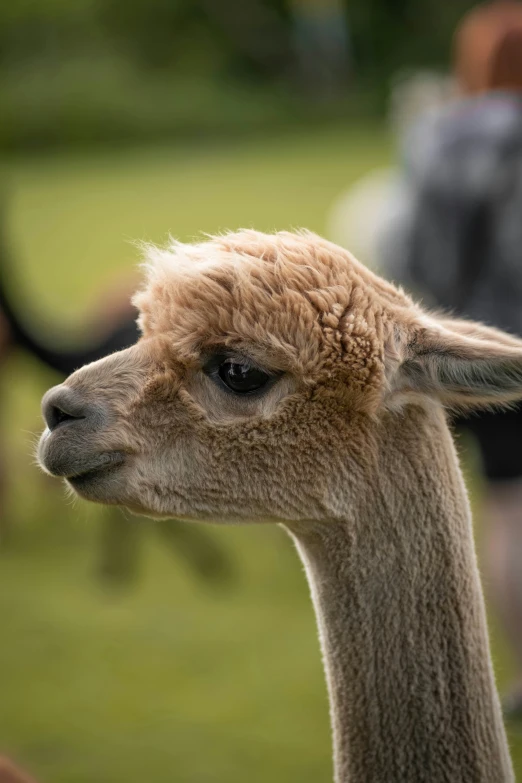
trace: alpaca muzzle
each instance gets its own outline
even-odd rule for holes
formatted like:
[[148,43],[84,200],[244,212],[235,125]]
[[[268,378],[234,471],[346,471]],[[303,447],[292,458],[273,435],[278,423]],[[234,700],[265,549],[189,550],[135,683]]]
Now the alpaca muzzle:
[[38,459],[43,468],[52,475],[68,479],[71,483],[97,477],[109,469],[113,469],[123,463],[124,457],[122,451],[106,450],[103,443],[103,435],[108,423],[109,415],[103,404],[89,402],[77,391],[64,384],[53,388],[43,397],[42,408],[43,416],[47,426],[40,440],[38,451]]

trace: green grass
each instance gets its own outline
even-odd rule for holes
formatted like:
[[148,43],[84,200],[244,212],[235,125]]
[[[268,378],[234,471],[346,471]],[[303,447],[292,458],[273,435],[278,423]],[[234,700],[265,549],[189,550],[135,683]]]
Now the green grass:
[[[139,583],[128,591],[104,588],[94,576],[103,521],[97,510],[80,503],[72,505],[30,465],[31,433],[39,430],[38,398],[52,380],[27,361],[15,360],[1,380],[11,483],[9,515],[13,528],[11,543],[0,556],[0,747],[21,758],[44,783],[131,783],[140,781],[198,783],[304,783],[331,780],[330,744],[326,696],[313,616],[302,569],[285,535],[273,528],[208,529],[208,535],[227,550],[235,565],[235,580],[227,586],[207,585],[195,578],[181,556],[173,556],[154,533],[154,522],[134,523],[140,538]],[[133,267],[137,256],[130,239],[164,240],[168,232],[182,238],[246,225],[268,230],[301,226],[324,232],[326,212],[336,194],[353,179],[389,159],[389,146],[385,135],[375,128],[333,128],[225,147],[158,148],[91,155],[18,159],[3,167],[11,192],[10,230],[21,280],[43,326],[58,324],[64,335],[94,306],[105,281]],[[500,685],[507,684],[511,671],[509,660],[496,632],[495,649]],[[513,735],[512,746],[522,771],[522,740]]]

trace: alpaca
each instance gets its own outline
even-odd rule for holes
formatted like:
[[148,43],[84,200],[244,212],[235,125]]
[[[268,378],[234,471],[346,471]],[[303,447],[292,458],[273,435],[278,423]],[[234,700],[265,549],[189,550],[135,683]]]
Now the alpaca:
[[486,326],[427,313],[401,291],[366,269],[346,251],[308,232],[267,235],[247,230],[188,246],[173,242],[167,249],[149,248],[147,283],[135,297],[142,337],[135,346],[80,369],[44,396],[43,411],[47,426],[38,448],[42,469],[65,480],[80,497],[107,504],[119,504],[149,516],[225,522],[279,522],[292,536],[305,566],[317,618],[331,707],[336,783],[504,783],[514,780],[490,658],[483,600],[474,551],[469,504],[443,408],[463,409],[511,402],[522,397],[522,342]]

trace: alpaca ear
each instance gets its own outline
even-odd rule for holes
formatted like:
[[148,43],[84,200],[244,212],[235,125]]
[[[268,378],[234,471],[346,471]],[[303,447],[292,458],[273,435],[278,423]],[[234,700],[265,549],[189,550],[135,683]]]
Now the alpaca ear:
[[470,321],[426,315],[402,334],[395,351],[397,369],[391,388],[405,392],[419,392],[435,396],[449,407],[456,409],[466,409],[508,404],[522,398],[522,341],[498,330]]

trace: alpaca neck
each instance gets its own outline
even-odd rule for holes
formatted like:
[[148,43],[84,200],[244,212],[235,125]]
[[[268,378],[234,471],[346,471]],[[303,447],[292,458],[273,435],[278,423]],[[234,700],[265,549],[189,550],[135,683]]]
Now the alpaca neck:
[[[490,660],[483,600],[474,553],[469,507],[449,433],[440,412],[431,413],[430,439],[417,421],[405,439],[405,420],[398,421],[395,441],[387,427],[386,446],[379,454],[380,473],[343,519],[292,527],[291,531],[306,567],[318,620],[330,698],[334,740],[335,780],[339,783],[443,783],[503,783],[514,780]],[[412,439],[424,437],[417,448],[412,448]]]

